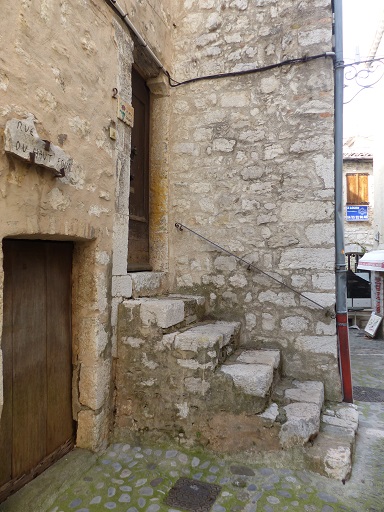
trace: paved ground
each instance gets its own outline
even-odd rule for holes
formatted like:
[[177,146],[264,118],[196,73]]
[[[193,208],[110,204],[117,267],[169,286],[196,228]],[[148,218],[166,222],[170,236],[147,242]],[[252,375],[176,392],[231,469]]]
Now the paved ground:
[[[247,461],[213,457],[210,453],[193,452],[172,446],[139,446],[122,443],[113,445],[104,453],[98,456],[82,450],[75,450],[21,491],[0,506],[0,512],[96,512],[112,510],[116,512],[175,512],[179,510],[175,504],[166,505],[164,501],[170,489],[181,476],[221,486],[220,493],[212,508],[213,512],[295,511],[316,512],[346,511],[351,512],[384,512],[384,403],[357,402],[361,418],[352,477],[345,484],[322,477],[314,473],[251,463]],[[384,389],[384,341],[370,340],[361,336],[361,332],[350,328],[352,362],[354,385]],[[203,490],[197,490],[199,496]]]

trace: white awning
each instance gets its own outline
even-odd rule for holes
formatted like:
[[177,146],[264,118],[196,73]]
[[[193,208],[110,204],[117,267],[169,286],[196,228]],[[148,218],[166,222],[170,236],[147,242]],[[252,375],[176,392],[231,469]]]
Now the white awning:
[[372,251],[364,254],[359,260],[357,269],[361,270],[368,270],[375,271],[384,272],[384,250],[378,250]]

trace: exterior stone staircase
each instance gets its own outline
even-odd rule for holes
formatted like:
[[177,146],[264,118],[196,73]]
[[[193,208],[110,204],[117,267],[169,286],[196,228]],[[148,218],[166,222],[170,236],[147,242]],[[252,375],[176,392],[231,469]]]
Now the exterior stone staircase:
[[296,456],[310,468],[333,478],[346,479],[350,472],[357,421],[357,412],[354,407],[343,404],[327,406],[322,414],[324,403],[324,387],[321,382],[311,381],[301,382],[281,377],[280,350],[247,350],[240,347],[240,323],[206,320],[205,301],[203,297],[170,295],[166,297],[142,297],[126,300],[120,304],[117,343],[115,438],[149,435],[156,440],[171,436],[186,445],[202,444],[213,450],[224,453],[296,452]]

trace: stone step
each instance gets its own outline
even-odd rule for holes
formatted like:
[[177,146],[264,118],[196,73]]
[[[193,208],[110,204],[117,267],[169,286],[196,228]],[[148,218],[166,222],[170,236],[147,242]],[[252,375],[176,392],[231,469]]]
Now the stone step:
[[[176,430],[186,431],[199,420],[210,414],[210,410],[221,406],[221,395],[218,401],[210,386],[215,376],[214,370],[237,348],[239,343],[240,323],[219,321],[195,325],[171,332],[164,328],[164,332],[156,331],[153,337],[140,338],[129,336],[119,338],[117,365],[116,363],[117,403],[130,405],[117,407],[116,418],[116,428],[123,435],[125,429],[153,430],[157,428],[162,430],[165,425],[173,425]],[[133,301],[126,305],[133,318],[141,315],[144,303],[144,324],[151,313],[151,319],[156,316],[155,324],[170,325],[160,317],[153,302],[140,300],[140,307],[136,304],[133,311],[129,309]],[[167,305],[180,302],[180,299],[166,299]]]
[[300,381],[293,379],[284,378],[276,385],[272,396],[272,400],[276,401],[281,405],[287,405],[296,402],[305,402],[317,404],[321,411],[324,401],[324,386],[322,382],[316,381]]
[[[219,413],[213,415],[204,431],[212,448],[221,450],[224,446],[229,452],[237,450],[236,446],[240,444],[242,450],[252,450],[252,452],[289,450],[295,447],[304,447],[319,435],[321,410],[323,404],[324,388],[322,383],[313,381],[284,381],[280,389],[284,388],[283,400],[278,402],[270,402],[271,382],[279,366],[279,356],[272,351],[268,354],[251,354],[247,352],[237,352],[216,372],[220,385],[220,390],[211,383],[217,398],[221,391],[225,399]],[[257,361],[269,359],[270,365],[253,363],[255,356]],[[226,383],[222,376],[226,376]],[[239,361],[251,361],[244,363]]]
[[168,344],[171,340],[173,356],[176,357],[177,362],[182,368],[199,369],[204,370],[206,375],[206,370],[214,370],[234,352],[239,342],[238,336],[240,331],[240,323],[232,322],[217,321],[217,322],[198,325],[189,328],[182,332],[174,333],[167,335]]
[[235,387],[239,388],[245,394],[261,398],[265,398],[269,392],[273,381],[274,371],[278,368],[280,361],[280,352],[277,350],[240,350],[230,357],[222,367],[220,371],[232,378]]
[[321,412],[324,400],[324,388],[323,383],[316,381],[302,381],[284,379],[278,385],[274,391],[272,398],[278,402],[273,402],[269,409],[260,416],[270,422],[278,421],[281,425],[279,433],[279,438],[280,446],[284,449],[288,449],[298,445],[303,446],[307,443],[316,438],[319,432]]
[[170,294],[167,298],[174,300],[182,300],[184,303],[184,309],[185,321],[188,326],[194,322],[198,322],[203,320],[206,314],[206,301],[204,297],[200,296],[184,295]]
[[119,305],[119,335],[121,336],[123,330],[129,337],[141,338],[145,340],[151,337],[157,338],[165,332],[184,328],[194,322],[199,321],[204,317],[205,311],[205,298],[198,296],[167,296],[154,298],[148,297],[144,297],[126,300]]
[[215,403],[220,404],[219,410],[234,414],[256,414],[262,412],[268,403],[273,380],[279,366],[280,360],[280,354],[278,350],[249,350],[239,349],[225,360],[225,357],[222,358],[223,364],[216,372],[212,384],[212,395],[215,394]]
[[352,462],[356,439],[356,434],[358,426],[358,411],[356,406],[352,404],[327,404],[321,418],[320,432],[314,442],[306,446],[305,451],[307,465],[311,470],[337,480],[344,481],[348,479],[351,473],[352,467]]

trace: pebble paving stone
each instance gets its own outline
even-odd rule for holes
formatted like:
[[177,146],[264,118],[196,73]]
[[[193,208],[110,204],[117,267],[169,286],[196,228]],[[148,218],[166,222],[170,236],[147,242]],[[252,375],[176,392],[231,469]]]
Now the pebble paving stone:
[[[125,442],[113,444],[97,458],[96,463],[73,485],[57,496],[55,501],[45,512],[105,512],[109,510],[116,512],[184,512],[165,505],[164,501],[170,489],[180,477],[192,478],[207,483],[213,483],[221,487],[221,491],[211,509],[212,512],[278,512],[282,511],[315,512],[384,512],[384,403],[356,402],[359,410],[360,424],[352,476],[345,484],[308,471],[271,467],[229,457],[214,456],[209,451],[199,450],[190,451],[180,446],[165,445],[139,446]],[[358,386],[374,386],[384,389],[384,342],[379,343],[375,340],[365,341],[352,337],[351,348],[352,369],[354,373],[354,384]],[[34,512],[32,504],[29,509],[15,510],[11,512]],[[380,374],[381,382],[372,378]],[[357,350],[360,356],[354,356]]]
[[[118,512],[183,512],[164,505],[164,500],[170,489],[176,482],[183,469],[189,469],[193,479],[196,475],[201,481],[209,483],[213,475],[222,489],[211,510],[215,512],[289,511],[294,510],[313,512],[327,512],[347,510],[351,512],[360,512],[366,509],[360,507],[343,492],[348,486],[313,473],[271,468],[249,464],[243,465],[230,462],[224,465],[210,455],[190,453],[186,450],[166,447],[163,451],[157,450],[152,447],[127,446],[127,444],[116,444],[109,448],[76,486],[65,492],[47,512],[98,512],[110,510]],[[128,470],[127,455],[134,456],[136,452],[144,455],[133,469]],[[171,461],[176,461],[176,465],[171,465]]]

